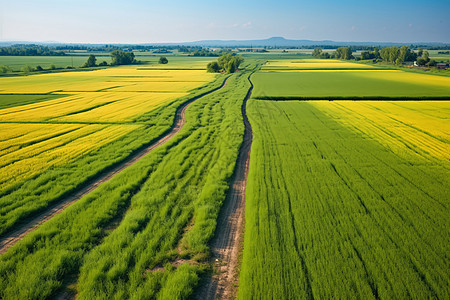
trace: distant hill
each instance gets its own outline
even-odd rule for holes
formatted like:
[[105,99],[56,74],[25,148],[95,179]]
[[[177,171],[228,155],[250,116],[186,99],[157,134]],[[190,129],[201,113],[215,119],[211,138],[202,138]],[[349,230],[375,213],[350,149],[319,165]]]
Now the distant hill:
[[[296,40],[286,39],[283,37],[271,37],[271,38],[259,40],[207,40],[179,43],[171,43],[171,45],[197,46],[214,47],[265,47],[263,46],[272,47],[292,47],[313,46],[317,45],[326,46],[394,46],[410,45],[412,43],[374,42],[339,42],[328,40],[315,41],[313,40]],[[431,43],[419,42],[413,44],[417,45],[438,46],[442,46],[447,44],[441,43]],[[157,44],[163,45],[161,42]]]
[[[381,42],[339,42],[328,40],[314,41],[316,40],[296,40],[286,39],[283,37],[270,37],[272,38],[257,40],[205,40],[189,42],[161,43],[142,43],[138,44],[106,43],[109,45],[135,45],[158,46],[175,46],[179,45],[184,46],[222,47],[291,47],[314,46],[382,46],[380,47],[411,45],[411,44],[425,46],[449,46],[450,44],[438,42],[425,42],[403,43]],[[0,41],[0,46],[10,46],[16,44],[32,44],[53,46],[62,45],[68,45],[72,43],[44,42],[14,41]],[[79,45],[102,46],[107,44],[79,43],[74,43],[71,45]]]

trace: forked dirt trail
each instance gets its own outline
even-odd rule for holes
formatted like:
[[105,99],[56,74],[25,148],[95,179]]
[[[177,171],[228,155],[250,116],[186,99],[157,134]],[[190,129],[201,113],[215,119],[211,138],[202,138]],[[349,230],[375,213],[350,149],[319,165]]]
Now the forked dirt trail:
[[13,230],[0,237],[0,254],[2,254],[28,234],[44,223],[87,194],[93,191],[101,184],[109,180],[114,176],[135,163],[150,152],[168,141],[181,130],[185,123],[185,112],[189,105],[196,100],[220,89],[225,86],[228,78],[226,78],[222,85],[209,91],[194,97],[183,104],[177,109],[173,124],[170,130],[164,134],[154,142],[145,147],[116,166],[108,171],[102,173],[93,179],[86,183],[84,187],[76,191],[49,208],[45,211],[31,218],[20,224]]
[[245,98],[241,109],[245,127],[243,142],[240,149],[234,172],[234,175],[227,198],[222,207],[218,220],[215,235],[211,244],[212,256],[215,272],[199,289],[195,296],[198,299],[233,299],[236,297],[238,278],[237,270],[239,263],[239,251],[241,244],[241,236],[244,224],[245,198],[245,194],[249,165],[252,140],[252,130],[246,114],[246,107],[247,101],[250,97],[253,89],[253,85],[249,78],[251,86]]

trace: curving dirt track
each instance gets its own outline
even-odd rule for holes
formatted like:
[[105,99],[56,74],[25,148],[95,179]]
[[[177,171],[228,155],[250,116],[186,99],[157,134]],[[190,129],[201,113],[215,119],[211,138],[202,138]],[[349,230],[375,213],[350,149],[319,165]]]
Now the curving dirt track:
[[86,183],[84,187],[76,191],[41,213],[32,217],[21,223],[13,230],[0,237],[0,254],[2,254],[41,224],[47,221],[84,196],[97,188],[100,184],[109,180],[115,175],[138,161],[143,157],[154,149],[165,143],[181,130],[185,123],[185,112],[189,105],[196,100],[220,89],[225,86],[228,78],[226,78],[220,86],[209,91],[192,98],[178,107],[176,113],[172,127],[155,141],[151,143],[132,155],[125,160],[109,170],[100,174]]
[[242,241],[242,235],[244,224],[245,198],[245,194],[249,165],[252,140],[252,130],[246,114],[246,107],[247,101],[250,97],[253,89],[253,85],[249,78],[251,86],[245,98],[241,109],[245,128],[243,142],[241,146],[236,164],[232,181],[229,192],[221,210],[218,220],[215,235],[211,243],[212,259],[216,273],[209,277],[205,283],[201,285],[194,297],[197,299],[234,299],[237,293],[239,254]]

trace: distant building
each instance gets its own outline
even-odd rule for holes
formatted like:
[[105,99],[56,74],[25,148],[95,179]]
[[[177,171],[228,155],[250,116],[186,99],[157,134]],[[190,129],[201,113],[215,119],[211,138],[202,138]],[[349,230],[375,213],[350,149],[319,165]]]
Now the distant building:
[[441,69],[446,69],[450,68],[449,64],[443,63],[437,63],[436,66],[436,68]]

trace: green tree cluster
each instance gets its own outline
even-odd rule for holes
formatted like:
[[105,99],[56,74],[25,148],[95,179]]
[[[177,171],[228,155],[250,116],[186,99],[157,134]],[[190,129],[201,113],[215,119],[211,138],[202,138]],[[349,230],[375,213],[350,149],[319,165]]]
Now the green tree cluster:
[[334,54],[334,57],[340,59],[349,60],[354,58],[351,51],[350,47],[340,47],[338,48],[337,48]]
[[375,59],[379,59],[381,58],[379,49],[377,48],[376,48],[372,51],[365,51],[361,52],[361,54],[360,59],[363,60]]
[[161,56],[159,59],[159,64],[167,64],[168,63],[168,59],[164,56]]
[[4,74],[7,73],[12,72],[12,69],[8,66],[4,65],[0,65],[0,74]]
[[110,53],[110,54],[112,61],[111,65],[126,65],[136,63],[135,57],[134,53],[130,52],[127,52],[119,50],[115,50]]
[[93,54],[89,55],[88,59],[82,67],[85,68],[91,67],[95,67],[96,65],[96,58]]
[[380,54],[381,59],[386,62],[399,65],[406,61],[414,61],[416,60],[418,55],[414,52],[407,46],[403,46],[400,48],[393,46],[395,47],[388,47],[381,49]]
[[226,73],[233,73],[237,71],[239,66],[244,60],[242,56],[229,53],[219,57],[217,61],[212,62],[208,63],[207,67],[207,71],[213,73],[223,72]]
[[328,52],[323,52],[321,48],[315,48],[313,51],[312,56],[316,58],[324,59],[328,59],[332,57],[331,56]]
[[421,48],[419,51],[419,56],[417,59],[417,64],[420,66],[424,66],[428,65],[435,66],[436,64],[437,63],[433,60],[430,60],[428,51],[423,51]]

